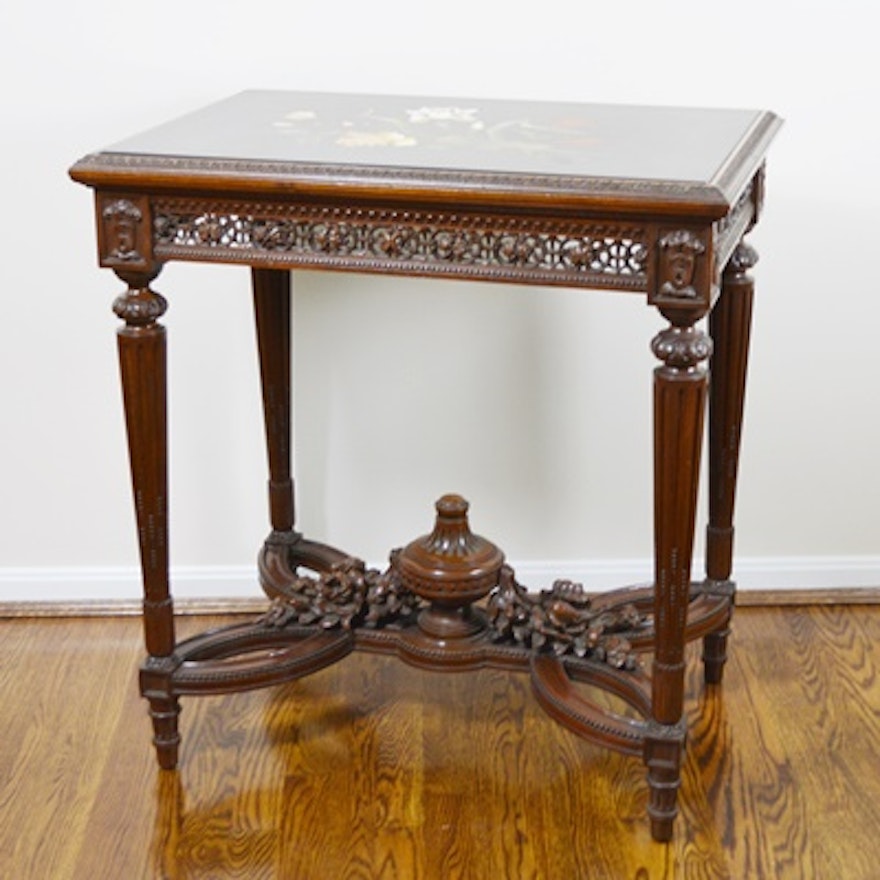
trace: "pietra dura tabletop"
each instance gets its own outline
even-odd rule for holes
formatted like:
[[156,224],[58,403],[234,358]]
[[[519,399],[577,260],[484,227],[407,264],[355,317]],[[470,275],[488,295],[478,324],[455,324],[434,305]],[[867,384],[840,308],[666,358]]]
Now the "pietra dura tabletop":
[[[764,198],[764,156],[780,123],[771,112],[252,91],[230,98],[80,159],[70,175],[94,190],[99,260],[127,285],[113,306],[122,322],[118,342],[143,578],[146,656],[140,689],[149,702],[159,763],[166,770],[177,766],[179,697],[263,687],[311,673],[359,650],[386,652],[429,670],[464,670],[488,665],[529,674],[536,698],[552,718],[582,736],[646,761],[652,834],[659,841],[672,836],[683,745],[684,644],[702,637],[708,685],[721,683],[733,598],[733,517],[756,254],[742,239],[758,220]],[[385,571],[370,569],[356,557],[297,532],[291,464],[291,268],[441,277],[643,293],[663,318],[651,347],[659,362],[654,372],[654,577],[652,585],[590,595],[577,583],[560,579],[537,593],[524,589],[500,548],[470,530],[467,501],[451,493],[437,500],[434,530],[392,551]],[[175,259],[251,266],[268,453],[270,530],[257,564],[268,610],[254,619],[177,642],[168,571],[165,299],[151,287],[163,264]],[[704,578],[692,580],[691,567],[705,402],[709,401],[709,504]],[[627,714],[611,713],[585,698],[580,681],[608,689],[631,707]]]

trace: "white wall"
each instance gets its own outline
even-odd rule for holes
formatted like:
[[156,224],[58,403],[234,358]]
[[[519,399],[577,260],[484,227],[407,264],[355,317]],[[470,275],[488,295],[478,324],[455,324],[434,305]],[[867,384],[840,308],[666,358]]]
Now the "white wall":
[[[66,169],[79,155],[242,88],[257,87],[771,108],[788,120],[770,155],[767,214],[751,239],[762,254],[738,523],[741,579],[754,586],[880,585],[880,417],[875,205],[879,202],[876,7],[861,0],[828,4],[743,1],[736,6],[698,2],[565,3],[552,8],[451,1],[430,7],[405,2],[310,4],[153,1],[150,5],[58,1],[48,4],[5,3],[0,10],[1,145],[3,338],[0,347],[0,599],[134,595],[136,556],[116,371],[112,300],[122,285],[96,266],[89,192],[67,180]],[[430,527],[433,499],[453,489],[471,498],[473,526],[502,545],[511,559],[542,572],[553,559],[562,569],[590,573],[592,565],[641,575],[650,554],[649,338],[663,323],[639,297],[307,274],[297,276],[297,449],[301,527],[372,561]],[[168,265],[155,286],[170,299],[173,565],[179,574],[178,594],[254,592],[251,564],[265,530],[264,466],[246,269]]]

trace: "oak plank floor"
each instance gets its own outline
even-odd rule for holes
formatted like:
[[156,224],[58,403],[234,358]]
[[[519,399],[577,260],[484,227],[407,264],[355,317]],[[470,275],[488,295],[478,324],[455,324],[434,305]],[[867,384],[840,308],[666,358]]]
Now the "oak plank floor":
[[[494,671],[447,675],[418,671],[390,658],[356,655],[301,682],[246,694],[183,700],[181,771],[161,773],[154,764],[145,705],[137,695],[136,672],[142,651],[139,622],[133,618],[0,619],[0,877],[27,880],[78,878],[293,878],[297,880],[384,880],[580,878],[818,878],[864,880],[880,877],[880,606],[831,606],[738,608],[732,654],[723,688],[703,691],[694,654],[689,671],[690,734],[676,835],[669,846],[652,843],[644,815],[647,793],[642,764],[587,744],[551,722],[534,703],[526,677]],[[232,619],[181,618],[181,636]]]

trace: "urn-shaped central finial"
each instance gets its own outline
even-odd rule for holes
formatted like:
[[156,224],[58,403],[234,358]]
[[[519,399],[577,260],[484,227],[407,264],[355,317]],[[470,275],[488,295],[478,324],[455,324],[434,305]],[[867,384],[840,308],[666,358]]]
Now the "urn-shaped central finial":
[[437,515],[433,531],[413,541],[400,553],[397,563],[399,573],[405,585],[416,594],[432,603],[419,619],[421,628],[433,636],[451,637],[469,634],[482,627],[480,620],[471,614],[470,604],[484,596],[497,585],[505,555],[494,544],[471,532],[467,518],[468,502],[459,495],[450,494],[442,497],[435,505]]

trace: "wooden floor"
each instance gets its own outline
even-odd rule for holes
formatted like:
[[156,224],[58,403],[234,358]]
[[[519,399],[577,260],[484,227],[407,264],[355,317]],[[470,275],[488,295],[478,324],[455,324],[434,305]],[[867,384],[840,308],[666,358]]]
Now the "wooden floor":
[[[723,689],[703,694],[695,662],[691,664],[688,710],[691,729],[676,837],[670,846],[652,843],[645,818],[646,788],[642,764],[592,747],[552,723],[535,704],[525,677],[490,671],[447,676],[417,671],[391,659],[357,655],[310,678],[274,690],[184,701],[182,767],[176,774],[156,770],[145,708],[136,691],[136,671],[142,650],[136,618],[0,620],[0,877],[21,880],[172,878],[291,878],[295,880],[463,878],[502,880],[601,878],[816,878],[866,880],[880,875],[880,607],[739,608],[734,649]],[[185,634],[205,626],[206,620],[182,619]]]

